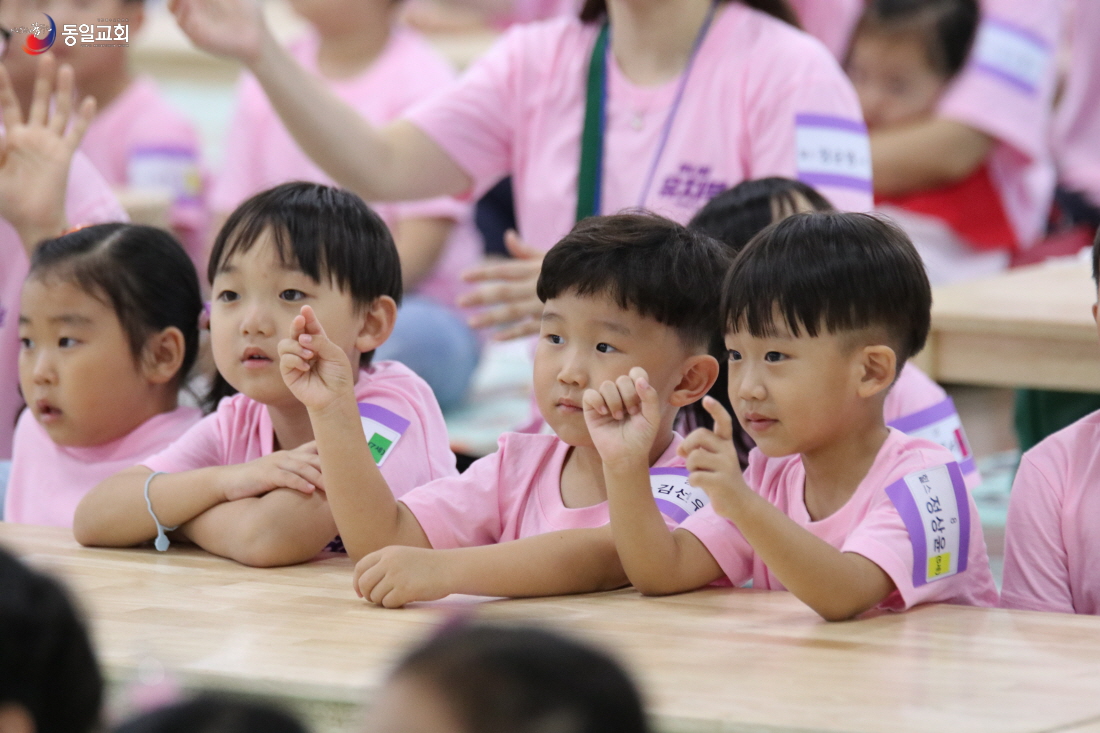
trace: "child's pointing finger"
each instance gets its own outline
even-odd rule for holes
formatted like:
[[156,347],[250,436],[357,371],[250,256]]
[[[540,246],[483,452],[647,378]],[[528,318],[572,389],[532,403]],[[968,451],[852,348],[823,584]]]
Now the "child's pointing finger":
[[715,422],[713,431],[718,438],[725,441],[732,440],[733,434],[733,427],[732,418],[719,401],[708,395],[703,400],[703,405],[709,414],[713,417]]

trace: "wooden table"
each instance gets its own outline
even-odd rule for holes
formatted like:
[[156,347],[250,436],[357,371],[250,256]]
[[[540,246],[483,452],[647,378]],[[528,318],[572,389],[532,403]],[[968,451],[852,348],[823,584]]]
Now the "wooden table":
[[100,654],[114,679],[130,677],[145,658],[154,655],[188,684],[221,687],[273,695],[312,707],[312,714],[342,708],[343,724],[354,726],[357,705],[370,699],[395,657],[456,609],[475,610],[485,620],[548,623],[605,645],[628,663],[641,681],[661,731],[933,731],[1009,733],[1100,730],[1100,618],[941,606],[854,622],[827,624],[787,593],[719,589],[646,600],[631,590],[577,597],[473,603],[463,599],[401,610],[381,610],[362,603],[350,590],[350,563],[345,557],[277,570],[249,569],[190,548],[174,548],[162,555],[150,550],[81,549],[63,530],[0,524],[0,543],[13,548],[35,566],[64,578],[75,590],[91,618]]
[[1100,392],[1100,344],[1091,312],[1097,293],[1088,263],[1058,262],[1017,269],[988,279],[935,288],[932,315],[932,330],[926,348],[915,361],[937,381],[991,386],[1026,387]]

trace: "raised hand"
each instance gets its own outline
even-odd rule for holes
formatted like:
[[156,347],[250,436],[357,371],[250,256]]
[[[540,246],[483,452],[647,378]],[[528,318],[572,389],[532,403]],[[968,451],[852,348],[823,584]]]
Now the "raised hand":
[[246,463],[225,467],[226,476],[224,492],[227,501],[259,496],[279,488],[289,488],[304,494],[309,494],[324,488],[321,472],[321,465],[315,442],[310,442],[291,450],[278,451]]
[[[90,96],[84,99],[74,113],[74,77],[72,68],[64,64],[59,71],[53,57],[47,53],[39,61],[31,106],[26,121],[5,69],[0,64],[0,107],[4,128],[0,141],[0,216],[10,222],[20,235],[29,253],[41,239],[58,235],[68,227],[64,209],[71,161],[95,112],[95,101]],[[56,76],[57,93],[51,110],[51,99]]]
[[590,436],[605,465],[641,462],[648,467],[649,453],[657,436],[661,415],[658,393],[649,383],[647,373],[640,367],[635,367],[615,381],[606,381],[596,389],[586,389],[582,400],[583,412]]
[[259,3],[254,0],[170,0],[168,7],[175,17],[179,26],[197,47],[212,54],[234,58],[246,64],[251,64],[260,58],[265,43],[270,37]]
[[688,480],[691,485],[703,489],[709,497],[715,511],[721,516],[732,519],[741,498],[746,491],[751,492],[744,480],[733,439],[733,419],[720,403],[709,395],[703,398],[703,406],[714,419],[714,429],[699,428],[692,432],[679,446],[678,453],[686,459],[686,467],[690,472]]
[[452,593],[447,584],[449,576],[446,566],[447,551],[392,545],[364,556],[356,565],[354,570],[353,585],[357,594],[368,601],[387,608],[397,608],[415,601],[427,601],[440,599]]
[[322,409],[349,394],[354,402],[354,390],[356,375],[345,352],[331,341],[325,333],[312,308],[306,304],[292,322],[289,337],[280,341],[278,348],[280,356],[280,368],[284,381],[296,398],[310,409]]
[[515,259],[506,262],[479,267],[462,274],[465,281],[483,283],[472,291],[459,297],[458,304],[464,307],[487,307],[470,318],[470,326],[474,328],[501,327],[493,336],[494,340],[502,341],[538,333],[543,304],[537,297],[536,288],[544,253],[525,244],[512,229],[505,234],[505,245]]

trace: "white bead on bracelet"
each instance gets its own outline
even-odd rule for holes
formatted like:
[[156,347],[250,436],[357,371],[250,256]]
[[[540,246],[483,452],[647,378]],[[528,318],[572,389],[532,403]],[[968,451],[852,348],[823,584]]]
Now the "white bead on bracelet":
[[144,485],[144,496],[148,511],[156,525],[157,531],[157,535],[153,545],[157,551],[166,552],[170,545],[170,541],[166,533],[178,529],[178,526],[172,527],[167,527],[161,524],[152,507],[149,492],[151,482],[154,477],[166,473],[157,471],[150,474],[147,478]]

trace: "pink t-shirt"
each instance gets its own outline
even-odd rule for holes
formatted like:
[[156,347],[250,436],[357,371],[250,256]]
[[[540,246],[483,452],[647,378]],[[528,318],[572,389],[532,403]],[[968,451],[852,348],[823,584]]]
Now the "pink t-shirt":
[[[379,463],[380,470],[396,497],[431,480],[457,475],[454,454],[450,451],[447,434],[441,411],[430,388],[422,379],[398,362],[381,361],[362,371],[356,386],[356,397],[372,449]],[[267,407],[240,393],[222,400],[215,412],[207,416],[170,447],[144,460],[141,464],[155,471],[180,472],[206,467],[240,464],[268,455],[274,451],[274,431]]]
[[1093,0],[1079,0],[1073,4],[1070,46],[1070,62],[1061,101],[1055,115],[1053,143],[1061,181],[1068,189],[1084,193],[1094,206],[1100,206],[1100,105],[1096,104],[1100,96],[1100,20],[1100,4]]
[[516,23],[528,23],[553,18],[558,16],[576,14],[583,3],[578,0],[513,0],[510,12],[501,15],[494,18],[494,24],[502,27],[508,25]]
[[[561,473],[571,447],[554,435],[507,433],[499,437],[499,450],[476,461],[460,476],[439,480],[415,489],[401,499],[416,517],[434,549],[447,549],[494,544],[566,529],[600,527],[610,522],[607,502],[579,508],[565,507],[561,494]],[[682,439],[674,434],[670,444],[651,469],[652,492],[670,529],[706,503],[705,494],[687,485],[683,459],[675,453]]]
[[1023,455],[1012,489],[1006,526],[1004,571],[1001,605],[1006,608],[1100,615],[1100,490],[1100,412],[1095,412],[1047,438]]
[[969,488],[974,489],[981,481],[962,423],[952,400],[941,387],[910,361],[905,366],[886,398],[884,405],[884,415],[887,425],[911,436],[930,440],[950,450],[959,464]]
[[179,407],[173,411],[154,416],[125,436],[107,444],[91,447],[66,447],[55,444],[28,409],[22,413],[15,432],[12,469],[5,499],[4,520],[17,523],[71,527],[75,509],[85,494],[101,481],[116,473],[140,463],[146,458],[165,449],[201,419],[201,412],[197,408]]
[[203,178],[200,140],[191,122],[165,99],[152,78],[143,76],[134,80],[123,93],[98,113],[89,126],[81,145],[82,150],[112,186],[139,189],[160,189],[168,191],[174,198],[168,217],[173,228],[182,234],[182,243],[201,273],[209,216],[203,197]]
[[847,53],[852,33],[864,9],[865,0],[788,0],[798,16],[802,28],[822,41],[838,60],[842,61]]
[[[679,84],[678,78],[655,87],[636,87],[610,60],[602,190],[602,214],[640,205],[683,223],[715,194],[742,181],[772,175],[798,178],[816,187],[841,210],[868,210],[872,207],[869,146],[857,96],[835,60],[817,40],[765,14],[738,3],[723,4],[695,59],[667,141],[647,188],[646,181]],[[564,17],[513,28],[464,74],[458,85],[416,106],[408,116],[473,178],[473,196],[479,196],[505,175],[512,175],[518,224],[527,243],[546,251],[571,229],[575,220],[581,132],[584,118],[587,69],[599,26]]]
[[987,161],[989,172],[1002,199],[1004,209],[1022,245],[1027,248],[1042,235],[1053,192],[1055,176],[1050,148],[1051,112],[1056,73],[1055,52],[1060,34],[1062,0],[982,0],[983,17],[969,60],[940,101],[937,115],[969,125],[995,138],[997,143]]
[[[754,448],[745,477],[746,483],[804,529],[843,552],[854,552],[871,560],[889,575],[898,588],[876,607],[897,612],[921,603],[938,602],[994,607],[998,600],[977,509],[950,453],[936,444],[892,430],[869,471],[847,503],[831,516],[813,522],[804,502],[805,473],[800,455],[769,458]],[[734,525],[708,507],[689,518],[680,526],[695,535],[706,547],[733,585],[742,585],[751,578],[754,589],[785,590]]]
[[[210,195],[212,209],[229,213],[251,195],[292,179],[334,184],[298,146],[270,104],[260,84],[250,75],[244,76],[238,88],[237,107],[226,138],[226,159]],[[323,79],[323,83],[373,125],[382,126],[396,119],[414,104],[454,84],[455,72],[448,62],[417,33],[397,25],[377,59],[361,75],[345,80]],[[477,262],[483,246],[472,217],[471,206],[448,196],[418,201],[370,204],[392,230],[404,218],[446,218],[457,222],[434,268],[419,282],[415,291],[453,309],[456,297],[467,288],[457,276]],[[312,32],[291,46],[290,52],[305,69],[319,76],[317,66],[318,38]]]
[[[19,350],[18,321],[22,283],[28,272],[29,262],[25,249],[16,231],[6,220],[0,219],[0,315],[0,461],[11,457],[12,439],[17,413],[23,402],[18,391],[18,356]],[[114,221],[128,221],[128,217],[115,198],[110,188],[88,159],[79,151],[74,157],[70,169],[65,209],[70,226]]]

